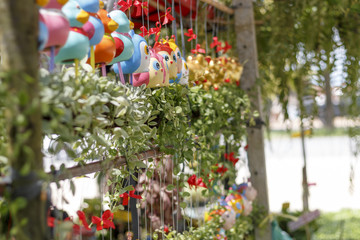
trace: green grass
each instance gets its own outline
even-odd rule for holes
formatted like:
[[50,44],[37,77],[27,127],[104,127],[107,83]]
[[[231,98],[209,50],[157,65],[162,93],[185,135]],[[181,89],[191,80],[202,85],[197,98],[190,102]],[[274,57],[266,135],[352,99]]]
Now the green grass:
[[323,213],[318,221],[320,227],[316,233],[314,233],[312,240],[356,240],[360,240],[360,210],[345,209],[335,213]]

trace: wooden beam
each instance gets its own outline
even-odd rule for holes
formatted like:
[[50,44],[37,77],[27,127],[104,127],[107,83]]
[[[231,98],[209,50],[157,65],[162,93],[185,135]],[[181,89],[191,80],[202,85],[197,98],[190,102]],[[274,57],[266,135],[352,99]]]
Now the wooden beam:
[[208,4],[209,5],[210,5],[221,11],[229,14],[232,15],[234,14],[234,10],[233,9],[228,7],[222,3],[216,0],[199,0],[201,1]]
[[[58,181],[72,178],[77,177],[96,172],[113,168],[117,168],[126,165],[126,157],[122,156],[117,158],[110,162],[100,161],[92,162],[85,165],[80,165],[64,169],[63,171],[59,170],[46,173],[51,177],[51,181]],[[160,156],[163,153],[159,152],[159,148],[155,148],[135,155],[139,161]]]
[[[259,112],[259,119],[257,126],[249,126],[247,130],[248,135],[247,139],[248,147],[248,159],[251,176],[251,182],[258,192],[258,198],[257,202],[264,207],[267,213],[269,213],[268,191],[267,184],[267,179],[264,148],[264,138],[262,121],[261,120],[263,116],[262,112],[261,95],[260,86],[255,84],[258,77],[258,71],[256,39],[255,25],[253,7],[253,0],[233,0],[233,6],[237,6],[235,13],[235,21],[234,21],[236,36],[239,61],[245,63],[243,73],[241,79],[241,88],[245,90],[249,97],[252,104],[252,110]],[[265,229],[255,229],[255,240],[267,240],[271,239],[270,223],[266,223]]]

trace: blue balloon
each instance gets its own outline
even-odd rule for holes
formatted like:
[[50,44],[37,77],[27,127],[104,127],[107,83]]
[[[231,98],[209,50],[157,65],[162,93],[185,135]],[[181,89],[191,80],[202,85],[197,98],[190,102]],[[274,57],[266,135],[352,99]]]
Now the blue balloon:
[[44,49],[46,42],[47,44],[48,38],[49,33],[47,28],[44,22],[40,21],[39,22],[39,27],[38,44],[38,50],[40,51]]

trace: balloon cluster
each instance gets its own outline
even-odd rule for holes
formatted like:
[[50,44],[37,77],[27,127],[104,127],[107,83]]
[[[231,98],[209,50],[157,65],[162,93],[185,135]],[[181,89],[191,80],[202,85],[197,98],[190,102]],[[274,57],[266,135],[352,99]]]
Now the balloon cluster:
[[[128,73],[130,83],[135,86],[139,86],[145,84],[149,87],[156,87],[167,86],[171,83],[187,84],[189,72],[184,58],[182,58],[179,48],[175,43],[175,39],[162,39],[156,42],[153,48],[149,47],[142,34],[135,34],[133,29],[134,25],[127,17],[123,11],[116,9],[110,12],[103,9],[104,5],[100,0],[36,0],[41,7],[39,11],[39,28],[38,47],[39,51],[43,51],[50,55],[50,62],[63,64],[76,63],[81,60],[84,60],[94,68],[102,66],[103,75],[106,75],[105,65],[112,65],[112,70],[120,76],[122,83],[125,83],[123,75]],[[174,20],[168,13],[168,21]],[[151,30],[154,32],[159,36],[159,31]]]
[[188,66],[190,71],[189,75],[194,84],[198,85],[202,85],[204,89],[208,90],[212,88],[217,91],[222,85],[231,84],[236,84],[239,86],[240,82],[240,78],[244,67],[233,58],[225,57],[212,58],[209,56],[205,56],[201,54],[198,54],[194,56],[188,56],[187,61]]
[[229,230],[234,226],[236,218],[240,217],[240,215],[247,216],[251,213],[252,209],[252,201],[256,199],[257,193],[256,189],[251,186],[250,187],[248,183],[244,183],[239,185],[234,184],[230,189],[229,194],[225,197],[226,196],[221,197],[218,201],[218,205],[216,206],[214,210],[205,213],[205,221],[208,221],[212,219],[214,215],[220,215],[223,223],[222,228],[219,233],[218,239],[222,239],[225,235],[224,230]]

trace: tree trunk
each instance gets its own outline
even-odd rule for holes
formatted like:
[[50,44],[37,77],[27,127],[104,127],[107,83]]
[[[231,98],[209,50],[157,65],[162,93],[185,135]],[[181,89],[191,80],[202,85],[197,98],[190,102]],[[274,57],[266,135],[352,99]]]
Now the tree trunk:
[[[46,239],[45,228],[46,230],[46,211],[44,205],[44,195],[41,194],[42,190],[38,175],[43,172],[43,167],[41,147],[42,142],[41,125],[41,115],[39,95],[38,76],[38,66],[39,58],[37,48],[38,18],[38,11],[34,0],[30,1],[26,0],[0,0],[0,18],[1,26],[0,30],[1,56],[1,69],[4,74],[2,82],[7,88],[7,93],[5,114],[7,122],[8,142],[8,156],[12,171],[12,187],[9,200],[13,202],[17,201],[14,208],[10,208],[10,212],[14,230],[12,233],[16,239]],[[26,204],[23,208],[18,207],[25,200]]]
[[[252,106],[252,110],[259,112],[259,118],[262,119],[262,115],[261,93],[259,85],[256,84],[256,80],[258,76],[258,69],[255,25],[252,0],[233,0],[233,4],[236,8],[235,13],[235,31],[237,35],[237,45],[239,60],[240,62],[245,63],[242,77],[241,78],[241,88],[245,90],[249,96]],[[251,174],[251,182],[258,191],[258,201],[265,209],[267,214],[269,212],[269,208],[267,182],[266,166],[265,162],[264,141],[263,127],[260,120],[258,126],[249,126],[247,130],[248,136],[248,151],[249,167]],[[266,224],[264,229],[255,228],[255,240],[267,240],[271,239],[271,235],[270,224]]]
[[333,123],[335,115],[334,111],[334,107],[332,101],[332,92],[330,78],[330,72],[328,68],[324,71],[325,93],[326,95],[325,116],[325,127],[331,129],[335,128]]

